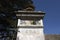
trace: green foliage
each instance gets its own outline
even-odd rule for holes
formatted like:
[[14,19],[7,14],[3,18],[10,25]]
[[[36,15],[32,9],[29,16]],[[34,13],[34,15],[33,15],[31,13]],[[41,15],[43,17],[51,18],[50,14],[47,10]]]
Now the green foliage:
[[[13,11],[23,10],[29,7],[32,7],[34,10],[34,6],[31,4],[33,4],[32,0],[0,0],[0,33],[1,37],[0,35],[0,40],[16,40],[17,32],[17,21],[16,14],[12,12],[15,12]],[[2,26],[1,27],[1,25],[2,25]]]
[[0,11],[8,12],[9,10],[9,12],[18,10],[22,10],[30,6],[34,7],[33,6],[32,4],[33,4],[32,0],[0,0]]

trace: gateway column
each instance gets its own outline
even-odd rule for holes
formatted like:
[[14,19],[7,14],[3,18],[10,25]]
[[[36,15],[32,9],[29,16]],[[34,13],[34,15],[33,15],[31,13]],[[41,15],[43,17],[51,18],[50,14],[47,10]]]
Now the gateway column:
[[18,26],[17,39],[18,40],[45,40],[44,33],[43,29],[44,31],[43,23],[43,18],[45,14],[44,12],[38,11],[18,11],[16,14],[16,15],[18,19],[18,25],[16,26]]

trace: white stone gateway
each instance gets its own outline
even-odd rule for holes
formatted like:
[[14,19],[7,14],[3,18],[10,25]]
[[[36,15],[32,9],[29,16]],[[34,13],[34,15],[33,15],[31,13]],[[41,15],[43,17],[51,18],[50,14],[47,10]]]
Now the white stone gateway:
[[43,29],[43,18],[45,13],[40,11],[18,11],[18,13],[16,14],[18,18],[18,25],[16,26],[18,26],[17,39],[18,40],[45,40]]

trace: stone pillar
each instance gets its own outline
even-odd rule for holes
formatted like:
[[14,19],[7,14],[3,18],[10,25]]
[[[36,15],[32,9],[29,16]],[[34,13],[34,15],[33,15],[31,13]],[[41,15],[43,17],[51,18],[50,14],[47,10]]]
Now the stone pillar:
[[44,34],[43,29],[44,31],[43,26],[43,18],[45,13],[40,11],[18,11],[16,15],[18,19],[18,25],[16,26],[18,26],[17,39],[18,40],[45,40]]

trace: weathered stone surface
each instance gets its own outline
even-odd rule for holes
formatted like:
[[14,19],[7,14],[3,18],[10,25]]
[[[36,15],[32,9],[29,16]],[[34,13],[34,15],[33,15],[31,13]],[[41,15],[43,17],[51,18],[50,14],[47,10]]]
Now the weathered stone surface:
[[17,40],[44,40],[43,28],[19,28],[18,31]]

